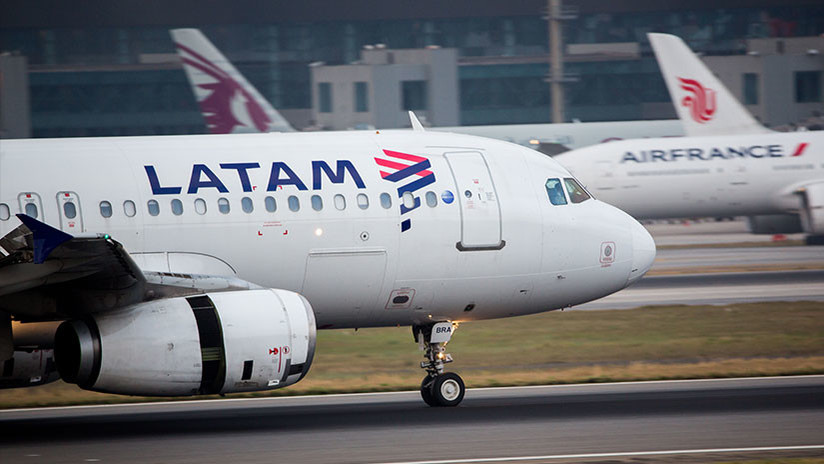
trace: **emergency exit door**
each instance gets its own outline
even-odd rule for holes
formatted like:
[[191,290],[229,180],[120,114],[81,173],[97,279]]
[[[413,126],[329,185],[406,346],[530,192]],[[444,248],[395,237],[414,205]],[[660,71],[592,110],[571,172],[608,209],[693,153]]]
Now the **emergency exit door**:
[[501,216],[498,196],[487,164],[482,154],[478,152],[457,152],[445,154],[455,182],[460,207],[461,219],[461,241],[456,245],[460,251],[491,250],[501,249],[505,244],[502,238]]
[[58,210],[60,221],[60,229],[70,234],[83,232],[83,227],[82,216],[80,208],[79,198],[75,192],[63,191],[57,193]]

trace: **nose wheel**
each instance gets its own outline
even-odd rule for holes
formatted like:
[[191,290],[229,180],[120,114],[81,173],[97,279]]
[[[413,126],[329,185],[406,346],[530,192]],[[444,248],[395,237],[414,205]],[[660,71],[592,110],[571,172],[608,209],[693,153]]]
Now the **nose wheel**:
[[458,405],[463,399],[465,392],[465,384],[458,374],[451,372],[444,372],[444,364],[452,362],[452,356],[445,352],[445,345],[451,337],[453,329],[452,322],[441,322],[426,326],[413,326],[413,332],[420,346],[425,352],[426,361],[421,363],[421,367],[428,372],[421,383],[421,395],[426,404],[433,407],[453,407]]
[[433,377],[428,374],[423,380],[421,386],[421,395],[423,399],[429,406],[436,407],[453,407],[458,405],[463,399],[465,392],[465,386],[463,381],[458,374],[451,372],[447,372]]

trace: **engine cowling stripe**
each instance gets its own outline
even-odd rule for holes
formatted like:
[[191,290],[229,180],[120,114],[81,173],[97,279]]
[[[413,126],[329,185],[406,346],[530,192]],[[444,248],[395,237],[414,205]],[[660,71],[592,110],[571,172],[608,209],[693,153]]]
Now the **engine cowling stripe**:
[[225,354],[223,336],[219,316],[212,300],[206,295],[187,298],[187,301],[192,309],[196,320],[201,350],[202,368],[201,384],[198,393],[203,394],[217,394],[222,390],[225,380]]

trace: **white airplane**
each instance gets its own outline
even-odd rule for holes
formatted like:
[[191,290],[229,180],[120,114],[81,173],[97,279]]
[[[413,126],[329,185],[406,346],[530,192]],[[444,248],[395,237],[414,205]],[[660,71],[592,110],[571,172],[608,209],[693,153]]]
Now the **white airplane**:
[[216,134],[262,132],[290,132],[295,130],[287,120],[280,115],[225,57],[198,29],[176,29],[171,31],[172,38],[185,71],[210,133]]
[[0,313],[13,316],[13,338],[8,317],[0,319],[0,360],[6,360],[2,387],[38,384],[54,379],[51,351],[61,378],[87,389],[121,394],[171,396],[256,391],[288,386],[305,377],[314,356],[316,329],[409,325],[425,354],[422,398],[432,406],[454,406],[462,400],[465,385],[457,374],[443,372],[451,358],[443,349],[457,323],[537,313],[572,306],[616,292],[639,279],[652,265],[656,246],[647,231],[626,213],[593,198],[553,159],[518,145],[470,136],[409,130],[223,135],[7,140],[0,147]]
[[[234,67],[198,29],[173,29],[171,34],[186,73],[211,133],[290,131],[294,130],[289,124]],[[507,141],[544,151],[551,155],[569,149],[628,138],[680,136],[685,132],[679,120],[650,120],[643,121],[589,122],[585,123],[460,126],[431,128],[433,130],[489,137]],[[276,123],[255,119],[255,115],[264,115]]]
[[617,206],[639,219],[726,216],[748,216],[751,231],[755,233],[781,233],[806,232],[809,244],[824,243],[824,132],[779,133],[770,131],[760,125],[678,37],[662,34],[648,34],[674,102],[689,137],[629,140],[588,147],[561,154],[555,158],[583,181],[599,199]]

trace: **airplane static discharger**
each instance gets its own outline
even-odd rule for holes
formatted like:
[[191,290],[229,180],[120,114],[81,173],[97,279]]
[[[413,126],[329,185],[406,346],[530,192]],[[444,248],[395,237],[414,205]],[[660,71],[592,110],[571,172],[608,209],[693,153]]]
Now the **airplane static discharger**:
[[0,144],[0,310],[15,320],[0,325],[0,361],[12,370],[2,386],[38,385],[56,377],[49,363],[37,365],[30,352],[53,353],[59,376],[86,389],[120,394],[177,396],[266,390],[294,384],[306,375],[314,355],[316,329],[410,326],[425,355],[421,396],[431,406],[456,406],[466,391],[460,376],[443,370],[452,357],[444,349],[457,323],[530,314],[565,308],[606,296],[635,282],[650,268],[655,256],[655,243],[642,225],[621,210],[595,199],[558,162],[533,150],[502,141],[455,134],[424,131],[411,114],[416,130],[12,140]]

